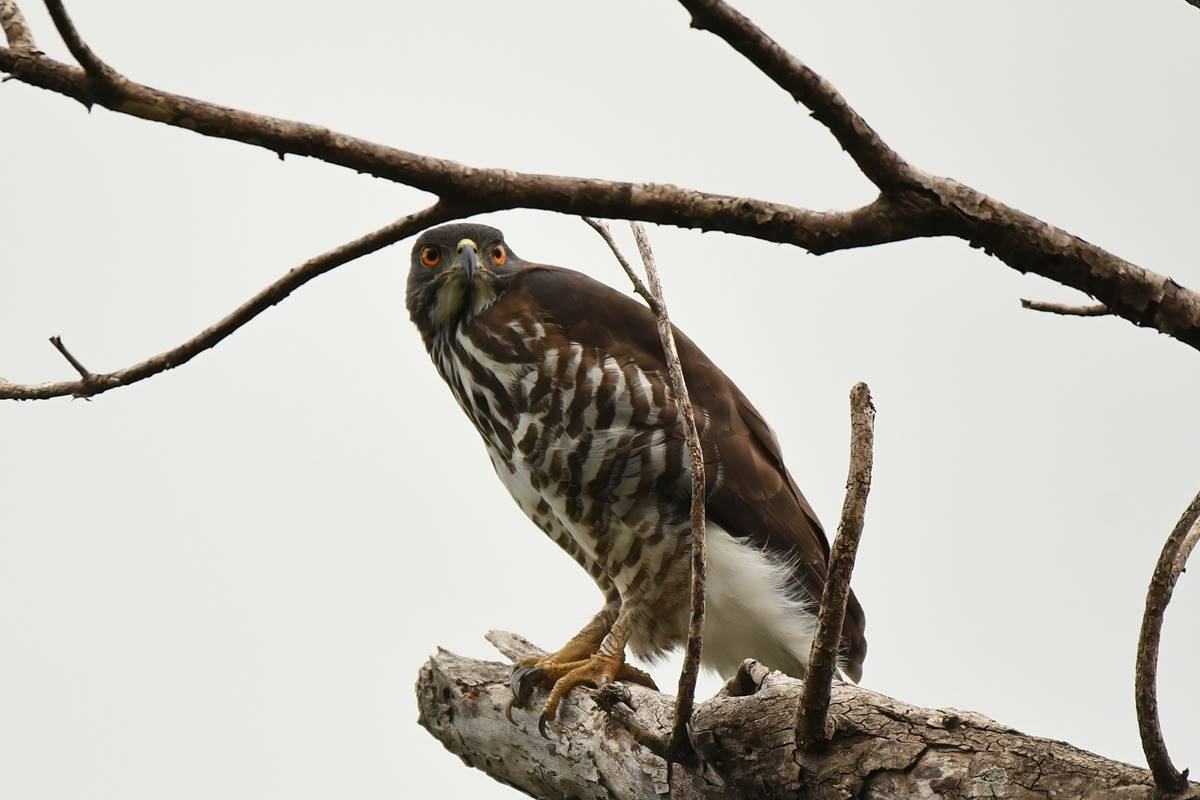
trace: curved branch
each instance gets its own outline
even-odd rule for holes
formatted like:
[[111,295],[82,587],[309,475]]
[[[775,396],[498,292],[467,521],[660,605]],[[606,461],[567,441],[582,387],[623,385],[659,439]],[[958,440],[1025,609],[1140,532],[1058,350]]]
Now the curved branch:
[[1140,736],[1147,761],[1160,792],[1165,795],[1176,795],[1188,788],[1187,771],[1181,773],[1172,763],[1163,738],[1158,712],[1156,686],[1158,655],[1163,619],[1176,582],[1186,560],[1185,545],[1190,553],[1200,530],[1200,492],[1186,509],[1164,544],[1149,586],[1137,650],[1135,685],[1135,701]]
[[828,739],[832,732],[826,728],[832,681],[836,670],[842,629],[850,590],[850,580],[863,527],[867,500],[872,478],[875,411],[869,388],[861,382],[853,387],[850,394],[851,422],[850,464],[843,507],[837,534],[831,547],[827,577],[823,589],[816,629],[811,646],[795,722],[798,747],[810,748]]
[[241,305],[225,318],[178,346],[134,365],[111,373],[91,373],[70,356],[58,342],[56,346],[81,374],[81,380],[36,384],[16,384],[0,379],[0,399],[31,400],[66,396],[89,397],[143,380],[187,362],[200,353],[216,345],[238,329],[309,281],[341,265],[381,249],[428,227],[466,214],[463,208],[450,206],[439,202],[419,212],[411,214],[375,231],[315,257],[294,268]]

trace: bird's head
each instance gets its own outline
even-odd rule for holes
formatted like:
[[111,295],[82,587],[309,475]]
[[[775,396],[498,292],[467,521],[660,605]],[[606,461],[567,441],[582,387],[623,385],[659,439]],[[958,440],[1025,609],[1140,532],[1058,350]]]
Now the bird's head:
[[413,247],[407,284],[406,303],[411,318],[425,336],[456,326],[463,319],[478,313],[492,303],[503,289],[503,279],[517,269],[520,259],[509,249],[500,230],[481,224],[459,223],[432,228],[422,233]]

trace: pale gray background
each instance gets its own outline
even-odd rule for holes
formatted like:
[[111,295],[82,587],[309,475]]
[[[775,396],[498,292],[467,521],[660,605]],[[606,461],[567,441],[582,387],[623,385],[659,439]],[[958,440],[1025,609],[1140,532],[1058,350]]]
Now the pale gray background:
[[[504,626],[556,647],[598,606],[591,581],[525,520],[494,477],[477,437],[437,377],[402,309],[407,243],[327,275],[186,367],[94,400],[0,404],[0,793],[4,798],[395,798],[440,791],[490,798],[512,794],[446,753],[414,723],[416,669],[437,644],[486,657],[485,629]],[[876,480],[855,585],[869,616],[866,685],[914,702],[976,709],[1019,728],[1141,764],[1131,697],[1134,648],[1145,587],[1163,539],[1198,484],[1200,354],[1122,321],[1051,317],[1020,310],[1018,296],[1086,300],[1040,279],[1024,277],[956,240],[916,242],[816,258],[797,250],[728,236],[652,228],[675,319],[738,381],[779,431],[792,470],[828,526],[835,522],[845,480],[848,388],[867,379],[879,406]],[[823,129],[717,38],[692,30],[674,2],[518,3],[77,2],[76,21],[101,55],[138,81],[262,112],[315,122],[400,147],[486,166],[661,181],[827,209],[868,202],[873,191]],[[838,86],[889,142],[922,168],[953,176],[1193,287],[1200,286],[1196,77],[1200,72],[1200,11],[1182,2],[750,2],[743,9]],[[113,370],[184,340],[301,260],[427,203],[420,193],[340,169],[122,117],[12,82],[0,88],[0,375],[23,382],[74,377],[45,339],[57,332],[93,370]],[[1185,576],[1166,623],[1160,693],[1167,739],[1180,766],[1200,766],[1194,671],[1200,648],[1197,579]],[[575,266],[624,289],[623,277],[594,233],[569,216],[517,211],[490,216],[524,257]],[[38,3],[23,3],[44,49],[66,57]],[[653,671],[662,686],[675,685],[675,661]]]

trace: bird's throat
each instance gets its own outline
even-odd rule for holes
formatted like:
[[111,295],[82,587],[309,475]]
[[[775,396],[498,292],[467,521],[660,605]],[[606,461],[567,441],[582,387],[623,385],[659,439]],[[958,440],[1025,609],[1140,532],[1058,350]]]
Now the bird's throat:
[[484,277],[478,274],[469,284],[458,274],[454,274],[436,291],[433,305],[430,312],[431,321],[437,326],[449,326],[459,321],[465,316],[474,316],[480,313],[493,303],[497,297],[496,291]]

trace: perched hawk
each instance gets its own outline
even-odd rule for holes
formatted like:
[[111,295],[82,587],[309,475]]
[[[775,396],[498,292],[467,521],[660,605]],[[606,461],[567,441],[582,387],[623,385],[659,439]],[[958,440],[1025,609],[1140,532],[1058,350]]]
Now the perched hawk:
[[[541,718],[552,720],[562,695],[576,685],[622,679],[653,685],[647,675],[623,662],[627,644],[638,658],[653,659],[685,641],[689,625],[690,462],[653,315],[644,305],[578,272],[524,261],[513,252],[498,229],[476,224],[452,224],[425,231],[414,246],[407,286],[407,308],[439,373],[481,436],[497,474],[526,515],[589,573],[604,595],[604,606],[558,653],[519,664],[510,683],[519,706],[536,683],[553,687]],[[675,333],[705,456],[707,524],[707,602],[702,663],[727,676],[748,656],[798,678],[804,674],[828,560],[828,544],[816,515],[785,468],[778,442],[767,423],[734,383],[688,338]],[[842,671],[858,681],[866,649],[863,609],[851,594],[842,635]]]

